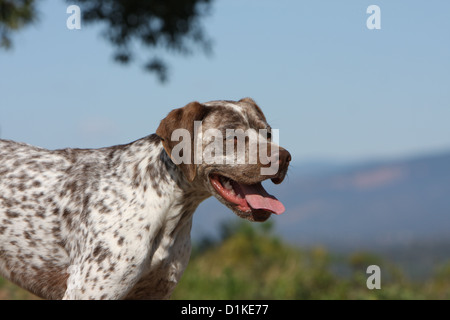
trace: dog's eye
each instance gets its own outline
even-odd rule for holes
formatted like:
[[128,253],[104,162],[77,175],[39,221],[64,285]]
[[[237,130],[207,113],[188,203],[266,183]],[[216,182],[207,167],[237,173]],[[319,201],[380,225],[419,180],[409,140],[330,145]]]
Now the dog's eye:
[[263,129],[259,129],[259,134],[263,136],[265,139],[270,140],[272,137],[271,131],[271,127],[267,127]]

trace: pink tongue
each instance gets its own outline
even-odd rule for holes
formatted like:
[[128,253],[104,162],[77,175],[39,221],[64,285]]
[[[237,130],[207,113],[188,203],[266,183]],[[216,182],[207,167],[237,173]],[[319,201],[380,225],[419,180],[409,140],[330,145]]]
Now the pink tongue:
[[248,204],[254,209],[259,209],[269,211],[278,215],[282,214],[285,210],[284,205],[277,199],[273,196],[267,193],[261,183],[250,185],[238,184],[241,191],[245,197]]

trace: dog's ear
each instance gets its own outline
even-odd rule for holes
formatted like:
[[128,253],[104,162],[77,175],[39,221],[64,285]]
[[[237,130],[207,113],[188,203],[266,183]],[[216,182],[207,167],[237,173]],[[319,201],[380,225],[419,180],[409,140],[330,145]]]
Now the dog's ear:
[[256,103],[253,99],[249,97],[246,97],[238,101],[241,102],[245,102],[251,104],[256,105]]
[[245,103],[251,105],[259,116],[265,121],[266,121],[264,114],[261,109],[252,98],[247,97],[240,100],[238,101],[241,103]]
[[[163,146],[168,155],[173,161],[172,152],[173,148],[180,142],[172,140],[172,133],[177,129],[186,129],[190,135],[190,150],[191,155],[189,163],[185,163],[183,162],[178,165],[188,180],[192,182],[196,176],[197,170],[196,166],[194,163],[194,143],[195,139],[194,126],[194,122],[203,120],[207,113],[207,107],[197,102],[192,102],[182,108],[172,110],[167,117],[162,120],[156,132],[156,133],[162,140]],[[187,140],[182,142],[187,143]]]

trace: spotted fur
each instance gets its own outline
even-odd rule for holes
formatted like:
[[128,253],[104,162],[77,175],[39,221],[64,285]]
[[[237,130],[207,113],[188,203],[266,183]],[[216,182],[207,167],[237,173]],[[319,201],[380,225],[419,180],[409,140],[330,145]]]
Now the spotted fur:
[[[190,235],[193,214],[198,205],[212,194],[211,187],[207,181],[210,166],[202,164],[192,169],[174,165],[170,157],[170,152],[165,145],[166,138],[154,134],[129,144],[97,149],[65,149],[52,151],[13,141],[0,140],[0,274],[37,295],[47,299],[166,299],[170,297],[188,262],[191,248]],[[228,118],[231,126],[245,122],[245,127],[257,122],[266,124],[263,114],[252,100],[246,99],[237,102],[215,102],[195,107],[186,107],[174,118],[169,117],[162,121],[159,131],[163,133],[169,122],[174,127],[189,126],[196,117],[205,120],[205,128],[217,126]],[[188,170],[195,175],[187,175]]]

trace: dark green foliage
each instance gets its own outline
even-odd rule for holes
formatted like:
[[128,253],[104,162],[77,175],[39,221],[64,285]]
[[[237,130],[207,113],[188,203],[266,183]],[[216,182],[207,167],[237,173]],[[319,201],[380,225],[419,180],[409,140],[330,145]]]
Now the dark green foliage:
[[[87,0],[72,0],[68,2],[80,5],[84,23],[102,23],[104,27],[103,36],[115,47],[115,60],[121,63],[129,63],[136,56],[133,48],[137,45],[152,49],[164,49],[170,52],[177,52],[183,54],[190,54],[197,45],[207,51],[210,47],[210,42],[206,37],[198,20],[207,13],[211,0]],[[144,65],[145,69],[156,73],[161,81],[165,81],[167,77],[167,64],[161,59],[153,55]]]
[[[145,70],[155,73],[163,83],[167,78],[168,68],[164,60],[158,58],[155,52],[168,52],[186,55],[198,49],[208,52],[211,46],[209,40],[205,35],[199,21],[205,15],[209,12],[211,0],[66,0],[68,5],[76,4],[80,7],[83,23],[100,23],[103,27],[102,35],[111,43],[115,50],[114,57],[115,61],[124,64],[128,64],[136,58],[136,48],[144,48],[148,51],[153,52],[143,65]],[[36,2],[32,0],[0,0],[0,47],[10,48],[11,44],[11,33],[20,29],[36,20]]]
[[36,20],[35,0],[0,0],[0,47],[6,48],[6,49],[10,48],[12,44],[11,39],[11,32],[19,30],[28,24]]

